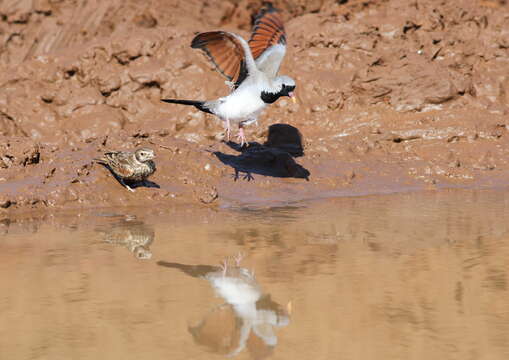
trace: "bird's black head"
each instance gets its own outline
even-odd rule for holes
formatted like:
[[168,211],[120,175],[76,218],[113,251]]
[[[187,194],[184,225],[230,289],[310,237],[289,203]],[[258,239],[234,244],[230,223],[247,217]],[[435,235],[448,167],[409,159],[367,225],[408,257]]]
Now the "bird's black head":
[[294,94],[295,86],[296,88],[295,84],[293,85],[291,85],[283,84],[280,92],[281,96],[287,96],[293,98]]
[[291,98],[295,103],[294,91],[296,86],[295,81],[291,78],[287,76],[278,76],[273,82],[273,87],[269,90],[262,91],[261,95],[261,99],[266,103],[270,104],[275,102],[279,97],[283,96],[287,96]]

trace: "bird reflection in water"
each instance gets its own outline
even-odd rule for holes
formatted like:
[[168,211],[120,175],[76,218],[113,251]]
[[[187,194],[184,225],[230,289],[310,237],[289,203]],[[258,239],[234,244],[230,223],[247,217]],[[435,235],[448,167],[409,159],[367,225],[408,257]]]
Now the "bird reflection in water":
[[271,299],[270,294],[263,294],[262,290],[255,279],[254,272],[239,266],[243,256],[239,254],[222,262],[220,266],[200,265],[189,265],[159,261],[157,265],[178,269],[190,276],[207,279],[218,295],[225,300],[225,303],[210,310],[197,325],[188,327],[196,343],[206,346],[212,352],[234,357],[246,348],[253,359],[262,359],[268,357],[273,351],[278,342],[275,328],[287,326],[290,322],[291,302],[287,305],[286,309]]
[[146,260],[152,257],[150,246],[154,240],[155,234],[154,229],[143,222],[131,217],[127,217],[119,222],[107,225],[109,226],[95,230],[101,234],[104,241],[110,244],[122,246],[126,248],[138,259]]

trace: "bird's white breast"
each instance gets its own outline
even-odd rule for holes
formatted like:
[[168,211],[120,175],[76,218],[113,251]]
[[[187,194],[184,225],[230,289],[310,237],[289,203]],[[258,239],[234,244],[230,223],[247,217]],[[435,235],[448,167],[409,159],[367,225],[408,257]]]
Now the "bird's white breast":
[[221,99],[218,107],[216,111],[217,115],[224,119],[228,119],[234,121],[242,121],[251,117],[255,117],[263,110],[266,105],[262,100],[260,96],[260,90],[253,84],[252,86],[240,87],[235,91],[229,95]]

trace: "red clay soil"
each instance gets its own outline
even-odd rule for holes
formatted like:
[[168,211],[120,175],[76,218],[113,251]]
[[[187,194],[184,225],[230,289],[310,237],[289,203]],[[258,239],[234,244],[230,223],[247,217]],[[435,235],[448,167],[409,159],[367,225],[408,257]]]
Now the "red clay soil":
[[[273,130],[266,147],[254,146],[242,153],[222,141],[224,132],[220,121],[193,108],[159,102],[161,98],[212,99],[228,93],[224,80],[198,51],[189,48],[195,32],[226,28],[248,38],[251,16],[261,7],[261,1],[177,0],[88,0],[5,0],[0,3],[0,210],[7,213],[37,209],[62,209],[110,206],[162,206],[181,203],[202,203],[222,206],[279,204],[317,198],[452,187],[479,188],[508,186],[509,182],[509,3],[504,0],[358,0],[274,1],[275,6],[283,10],[288,38],[288,51],[281,72],[297,80],[297,105],[284,98],[269,107],[256,124],[246,127],[247,139],[265,144],[271,124],[288,124],[287,130],[298,129],[303,136],[303,155],[297,157],[283,143],[288,140]],[[137,187],[135,194],[125,190],[104,167],[92,161],[104,151],[129,150],[145,145],[156,150],[158,170],[151,179],[158,187]]]

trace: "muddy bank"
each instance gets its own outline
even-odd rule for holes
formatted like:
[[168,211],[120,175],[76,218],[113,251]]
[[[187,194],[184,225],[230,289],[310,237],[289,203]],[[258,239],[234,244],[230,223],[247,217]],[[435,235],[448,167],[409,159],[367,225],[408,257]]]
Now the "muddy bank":
[[[247,37],[251,15],[261,5],[254,1],[189,1],[153,1],[146,5],[135,1],[84,2],[60,1],[4,1],[0,6],[0,210],[7,212],[31,209],[60,209],[101,206],[161,206],[177,203],[197,203],[227,206],[237,204],[277,204],[322,197],[454,187],[501,187],[509,183],[509,131],[509,5],[504,1],[374,1],[275,1],[275,5],[283,9],[289,41],[288,51],[281,72],[297,79],[297,105],[282,99],[268,109],[257,124],[246,128],[247,139],[270,148],[255,146],[242,153],[232,144],[222,143],[224,129],[216,119],[191,109],[160,103],[160,97],[208,99],[224,95],[228,91],[222,79],[189,43],[195,32],[221,28],[233,30]],[[120,186],[103,167],[91,161],[103,151],[133,149],[139,145],[156,149],[158,170],[151,180],[160,188],[139,188],[133,195]],[[302,134],[302,154],[286,144],[287,136],[269,135],[269,125],[286,123]]]

